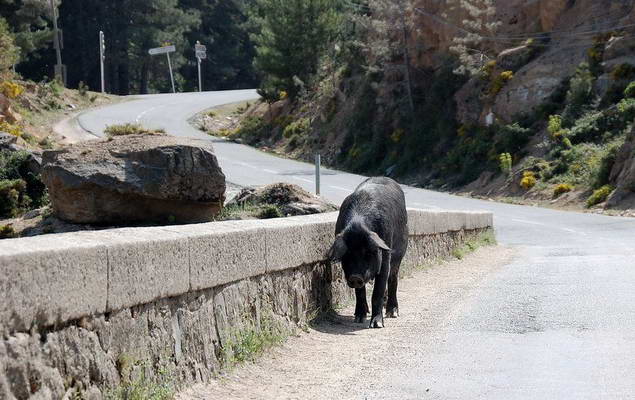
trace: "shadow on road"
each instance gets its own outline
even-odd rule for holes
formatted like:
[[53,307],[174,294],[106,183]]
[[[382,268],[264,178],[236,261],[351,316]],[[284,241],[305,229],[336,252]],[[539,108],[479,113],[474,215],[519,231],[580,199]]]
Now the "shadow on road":
[[334,311],[330,311],[315,319],[311,324],[311,328],[317,331],[324,333],[338,335],[351,335],[358,331],[368,329],[368,321],[361,323],[355,323],[353,315],[342,315]]

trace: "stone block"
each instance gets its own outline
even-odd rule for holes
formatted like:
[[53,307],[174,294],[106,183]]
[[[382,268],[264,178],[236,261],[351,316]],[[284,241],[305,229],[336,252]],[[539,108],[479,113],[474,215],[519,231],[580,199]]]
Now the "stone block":
[[229,221],[220,223],[199,224],[191,227],[181,227],[188,231],[188,237],[187,244],[189,248],[190,260],[190,282],[192,290],[200,290],[214,287],[265,273],[266,269],[265,244],[265,233],[262,221]]
[[452,231],[454,232],[462,230],[466,228],[467,224],[467,216],[465,212],[459,211],[447,211],[446,213],[448,216],[448,231]]
[[99,241],[94,240],[81,233],[62,234],[0,241],[0,291],[2,299],[0,303],[0,332],[28,331],[32,326],[44,326],[79,318],[83,316],[105,312],[107,297],[107,250],[105,245]]
[[187,236],[179,232],[172,231],[168,228],[151,227],[153,228],[133,228],[117,229],[90,233],[105,243],[108,249],[108,297],[107,310],[111,311],[150,302],[157,299],[174,296],[188,292],[190,288],[189,275],[189,253]]
[[301,219],[287,218],[268,221],[265,229],[266,247],[266,262],[267,272],[278,271],[326,260],[328,252],[334,240],[335,222],[332,218],[323,218],[311,216]]

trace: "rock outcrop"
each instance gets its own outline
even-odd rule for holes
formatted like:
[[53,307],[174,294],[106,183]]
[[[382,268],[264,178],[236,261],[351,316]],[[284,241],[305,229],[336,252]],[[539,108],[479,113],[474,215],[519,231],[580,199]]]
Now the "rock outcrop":
[[621,148],[616,156],[616,160],[611,172],[609,180],[616,188],[606,203],[606,208],[625,209],[635,209],[635,127],[628,137],[626,142]]
[[278,206],[281,212],[285,216],[290,216],[305,215],[329,212],[338,210],[336,206],[308,192],[296,185],[284,183],[277,183],[258,188],[246,188],[242,189],[235,198],[230,201],[227,205],[243,205],[248,203],[255,205],[265,205],[270,204]]
[[98,224],[160,223],[164,222],[187,223],[209,221],[219,212],[224,201],[225,189],[225,177],[219,166],[210,143],[205,141],[179,138],[163,135],[131,135],[100,141],[93,141],[75,145],[63,150],[46,151],[43,156],[42,178],[48,189],[55,215],[68,222]]

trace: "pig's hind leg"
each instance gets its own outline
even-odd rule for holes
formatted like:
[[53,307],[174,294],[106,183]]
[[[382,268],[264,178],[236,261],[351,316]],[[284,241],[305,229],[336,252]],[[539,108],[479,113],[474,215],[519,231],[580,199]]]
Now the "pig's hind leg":
[[399,272],[401,261],[401,257],[399,258],[394,257],[391,261],[392,261],[391,269],[387,287],[386,315],[387,318],[395,318],[399,316],[398,302],[397,297],[397,290],[398,284]]

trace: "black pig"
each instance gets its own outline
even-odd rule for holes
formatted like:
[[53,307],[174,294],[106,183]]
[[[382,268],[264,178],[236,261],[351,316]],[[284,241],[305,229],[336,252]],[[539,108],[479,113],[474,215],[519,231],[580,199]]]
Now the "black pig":
[[383,316],[383,307],[385,303],[387,317],[398,317],[397,291],[399,267],[407,248],[408,239],[407,216],[404,193],[398,184],[392,179],[383,177],[368,178],[357,187],[355,191],[345,199],[340,209],[336,225],[336,239],[328,254],[331,261],[341,261],[348,287],[354,288],[356,296],[355,322],[363,323],[368,313],[365,284],[375,279],[372,297],[372,312],[369,327],[377,328],[384,325]]

